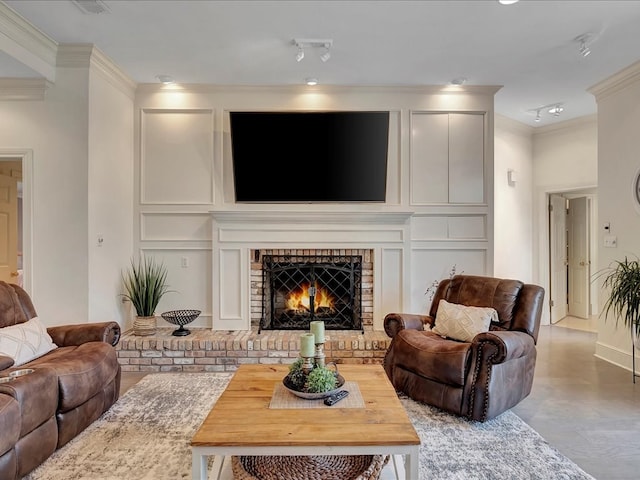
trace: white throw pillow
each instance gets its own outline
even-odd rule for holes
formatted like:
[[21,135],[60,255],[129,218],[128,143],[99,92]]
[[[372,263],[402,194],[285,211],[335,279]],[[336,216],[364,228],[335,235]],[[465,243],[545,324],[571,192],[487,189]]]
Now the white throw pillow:
[[19,366],[37,358],[57,348],[57,345],[53,342],[44,325],[40,322],[38,317],[35,317],[26,322],[8,327],[0,328],[0,353],[12,357],[15,361],[14,366]]
[[491,321],[498,322],[498,316],[495,309],[488,307],[479,307],[467,306],[450,303],[442,298],[439,303],[435,321],[435,325],[432,331],[441,336],[457,340],[469,342],[479,333],[488,332]]

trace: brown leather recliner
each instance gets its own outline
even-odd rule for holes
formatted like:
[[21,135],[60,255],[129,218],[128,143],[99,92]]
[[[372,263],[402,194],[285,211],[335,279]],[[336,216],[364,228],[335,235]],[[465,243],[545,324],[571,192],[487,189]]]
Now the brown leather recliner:
[[[515,406],[531,392],[536,358],[536,346],[545,289],[537,285],[525,284],[520,281],[478,276],[457,275],[439,283],[428,315],[389,313],[384,320],[385,331],[392,339],[384,360],[384,368],[394,387],[414,399],[473,420],[486,421]],[[488,332],[477,334],[470,343],[444,338],[429,330],[436,324],[438,306],[442,298],[450,303],[479,307],[493,307],[498,313],[498,322],[491,322]]]
[[[55,451],[77,435],[112,406],[119,397],[121,370],[114,347],[120,339],[120,326],[115,322],[101,322],[51,327],[46,330],[58,348],[20,366],[15,366],[13,358],[0,354],[0,376],[4,379],[11,378],[0,383],[0,479],[5,480],[19,479],[38,466]],[[0,329],[24,323],[36,316],[36,311],[27,293],[17,285],[0,282]],[[11,372],[29,369],[33,372],[12,379]]]

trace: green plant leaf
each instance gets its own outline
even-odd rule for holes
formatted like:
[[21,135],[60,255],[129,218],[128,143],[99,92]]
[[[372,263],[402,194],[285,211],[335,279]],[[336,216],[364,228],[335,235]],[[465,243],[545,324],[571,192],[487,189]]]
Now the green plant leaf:
[[122,278],[125,291],[122,295],[132,303],[138,316],[154,316],[156,308],[162,296],[170,291],[166,281],[167,277],[167,270],[163,263],[158,263],[151,257],[140,257],[137,262],[131,259],[130,269],[122,273]]
[[610,312],[614,315],[616,320],[616,327],[621,319],[626,327],[637,337],[640,333],[640,262],[637,258],[631,260],[625,256],[624,260],[613,261],[608,268],[602,270],[596,274],[595,278],[603,278],[602,288],[608,291],[608,296],[600,315],[605,317],[605,322]]

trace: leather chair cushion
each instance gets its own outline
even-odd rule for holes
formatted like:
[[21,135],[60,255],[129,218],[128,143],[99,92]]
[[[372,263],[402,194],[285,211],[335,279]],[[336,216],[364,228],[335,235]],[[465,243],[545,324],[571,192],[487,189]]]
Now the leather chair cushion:
[[60,394],[58,412],[66,412],[82,404],[102,390],[115,378],[118,372],[118,362],[115,350],[110,344],[95,341],[86,343],[78,346],[61,347],[27,365],[48,366],[57,372]]
[[402,330],[396,336],[393,341],[394,355],[396,365],[423,377],[442,383],[459,387],[464,385],[466,374],[469,367],[469,360],[471,345],[470,343],[445,339],[430,331]]
[[[0,393],[12,397],[17,401],[19,406],[20,432],[20,438],[39,427],[55,414],[58,403],[58,386],[55,372],[47,368],[35,368],[33,372],[26,374],[6,383],[0,384]],[[6,371],[19,370],[19,367]]]
[[0,457],[11,449],[12,449],[19,438],[20,432],[20,410],[17,401],[9,395],[0,394]]

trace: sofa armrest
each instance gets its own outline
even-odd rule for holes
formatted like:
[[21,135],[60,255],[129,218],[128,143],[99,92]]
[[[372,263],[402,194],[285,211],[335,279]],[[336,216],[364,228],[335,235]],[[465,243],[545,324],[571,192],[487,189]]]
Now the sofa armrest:
[[522,357],[535,349],[535,341],[529,334],[517,331],[490,331],[492,332],[481,333],[475,336],[473,340],[473,349],[475,350],[482,344],[490,343],[494,348],[489,349],[485,348],[483,349],[487,356],[486,360],[490,360],[492,364],[497,364],[506,362],[513,359]]
[[108,343],[114,346],[119,342],[121,331],[119,324],[113,321],[96,323],[67,325],[52,327],[46,329],[52,338],[54,343],[60,347],[67,346],[77,346],[92,341],[100,341]]
[[0,371],[11,367],[15,363],[13,358],[9,356],[1,354],[0,355]]
[[403,329],[425,330],[425,323],[430,329],[433,324],[433,318],[426,315],[402,313],[388,313],[384,319],[384,329],[387,335],[392,338]]

